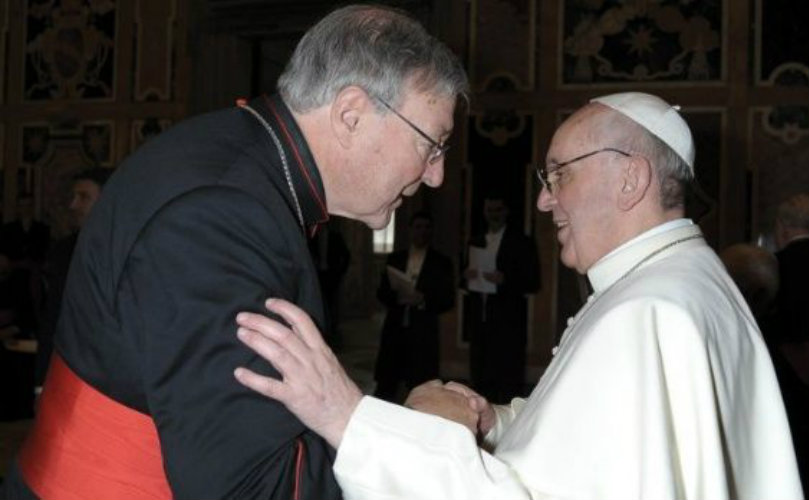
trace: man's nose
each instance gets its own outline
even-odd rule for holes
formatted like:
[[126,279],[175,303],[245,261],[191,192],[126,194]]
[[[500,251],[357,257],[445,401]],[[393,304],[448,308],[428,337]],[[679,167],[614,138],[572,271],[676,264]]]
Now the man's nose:
[[556,199],[549,189],[543,186],[539,194],[537,201],[537,207],[539,211],[543,212],[547,212],[551,211],[556,202]]
[[444,158],[442,157],[430,165],[429,162],[422,178],[423,182],[428,186],[433,188],[437,188],[443,183],[444,175]]

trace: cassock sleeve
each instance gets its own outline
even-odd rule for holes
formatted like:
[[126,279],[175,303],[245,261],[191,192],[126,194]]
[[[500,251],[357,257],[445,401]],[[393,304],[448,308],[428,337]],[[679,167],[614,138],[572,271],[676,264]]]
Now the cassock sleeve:
[[[240,310],[265,311],[263,304],[267,297],[280,297],[310,307],[320,299],[305,295],[318,288],[301,282],[314,273],[304,272],[298,259],[309,259],[296,223],[289,213],[271,214],[265,206],[241,192],[228,188],[205,188],[183,196],[162,209],[140,235],[128,261],[119,297],[123,320],[139,343],[142,377],[148,407],[158,429],[165,468],[175,498],[294,498],[339,498],[331,471],[330,455],[334,452],[279,404],[242,387],[232,376],[237,365],[277,377],[277,372],[237,340],[235,316]],[[291,249],[299,247],[303,253],[294,256]]]
[[526,400],[523,398],[513,398],[510,404],[506,405],[493,405],[496,417],[495,424],[489,432],[484,436],[483,443],[487,450],[493,450],[507,429],[509,428],[516,417],[525,405]]

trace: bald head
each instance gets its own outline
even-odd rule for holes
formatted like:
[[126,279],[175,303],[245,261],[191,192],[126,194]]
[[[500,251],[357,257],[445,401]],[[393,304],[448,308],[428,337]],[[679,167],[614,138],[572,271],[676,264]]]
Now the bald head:
[[763,248],[749,244],[736,244],[726,248],[720,253],[720,257],[730,275],[742,293],[756,318],[760,317],[769,311],[775,299],[779,285],[779,272],[777,260],[773,254]]

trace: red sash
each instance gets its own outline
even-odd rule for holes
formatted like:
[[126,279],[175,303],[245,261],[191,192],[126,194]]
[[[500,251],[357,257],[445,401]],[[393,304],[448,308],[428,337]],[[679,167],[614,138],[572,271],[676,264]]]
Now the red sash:
[[172,495],[164,470],[158,435],[153,420],[148,416],[110,399],[84,382],[54,353],[38,409],[36,421],[20,452],[19,463],[22,474],[28,486],[41,499],[77,500],[96,499],[125,500],[170,499]]

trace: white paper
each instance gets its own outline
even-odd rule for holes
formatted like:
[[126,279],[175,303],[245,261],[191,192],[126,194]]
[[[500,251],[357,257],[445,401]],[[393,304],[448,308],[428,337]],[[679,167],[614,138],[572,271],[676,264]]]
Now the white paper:
[[415,293],[415,282],[408,276],[400,270],[388,265],[387,268],[387,274],[391,287],[397,294],[402,295],[412,294]]
[[485,248],[469,246],[469,268],[477,270],[477,277],[468,281],[468,290],[483,293],[496,293],[497,289],[496,284],[489,281],[483,277],[483,273],[496,271],[496,253],[487,251]]

